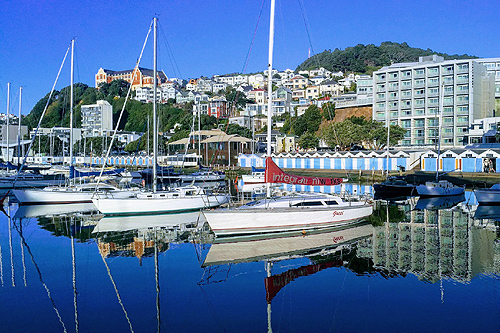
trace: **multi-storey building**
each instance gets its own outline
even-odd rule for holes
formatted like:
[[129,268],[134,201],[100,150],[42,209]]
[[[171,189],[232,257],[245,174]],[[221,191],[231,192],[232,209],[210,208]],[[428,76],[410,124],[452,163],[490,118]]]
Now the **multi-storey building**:
[[463,146],[469,143],[469,129],[474,119],[493,116],[494,104],[494,78],[481,63],[474,59],[452,60],[445,61],[443,57],[434,56],[420,57],[418,62],[393,64],[382,68],[374,73],[373,91],[374,95],[373,110],[373,120],[387,122],[387,118],[393,124],[398,124],[407,130],[404,138],[401,142],[402,146],[419,145],[435,145],[438,140],[440,126],[442,137],[441,145],[450,147]]
[[[110,83],[114,80],[122,79],[128,82],[132,85],[132,89],[134,90],[139,87],[146,87],[153,88],[153,70],[145,68],[138,67],[137,69],[133,69],[121,71],[116,71],[100,68],[95,76],[95,85],[97,89],[101,83]],[[158,85],[164,84],[169,80],[163,71],[157,71],[157,79]]]
[[111,104],[104,100],[98,100],[96,104],[90,105],[81,105],[82,125],[82,129],[85,136],[90,137],[103,136],[109,131],[113,130],[113,119],[112,121],[113,108]]

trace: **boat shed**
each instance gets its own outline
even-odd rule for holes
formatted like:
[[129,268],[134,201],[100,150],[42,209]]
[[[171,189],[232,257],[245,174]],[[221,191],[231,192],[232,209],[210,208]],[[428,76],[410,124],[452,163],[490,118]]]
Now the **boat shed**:
[[[280,168],[293,169],[325,169],[348,170],[387,170],[388,164],[390,170],[408,169],[411,164],[420,157],[420,153],[393,150],[389,152],[389,160],[387,157],[387,151],[321,151],[280,153],[273,156],[273,160]],[[238,156],[238,163],[240,167],[264,166],[264,154],[254,154],[248,155],[242,154]]]

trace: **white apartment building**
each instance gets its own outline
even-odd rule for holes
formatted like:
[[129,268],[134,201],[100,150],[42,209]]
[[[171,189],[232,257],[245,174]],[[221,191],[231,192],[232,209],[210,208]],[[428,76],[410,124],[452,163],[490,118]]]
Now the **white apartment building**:
[[113,130],[113,108],[111,104],[104,100],[98,100],[96,104],[90,105],[81,105],[82,125],[82,130],[85,136],[90,137],[103,136],[108,131]]
[[[440,126],[442,138],[441,145],[447,147],[459,147],[469,144],[469,130],[474,120],[493,116],[494,104],[494,78],[481,63],[474,59],[452,60],[445,61],[443,57],[435,55],[424,57],[420,57],[418,62],[410,63],[400,63],[384,67],[373,73],[373,92],[374,96],[373,107],[373,120],[387,122],[388,115],[392,124],[398,124],[408,131],[400,144],[404,146],[420,146],[437,144]],[[438,114],[442,107],[442,115]],[[441,115],[442,121],[438,121]]]

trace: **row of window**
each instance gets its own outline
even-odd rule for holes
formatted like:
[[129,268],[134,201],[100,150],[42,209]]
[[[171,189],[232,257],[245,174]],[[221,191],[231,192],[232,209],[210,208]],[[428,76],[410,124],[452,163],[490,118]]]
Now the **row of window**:
[[[427,89],[416,89],[412,90],[402,90],[400,94],[398,91],[392,91],[387,93],[388,99],[397,99],[400,97],[404,99],[408,98],[412,98],[412,92],[414,97],[422,96],[426,95],[426,90]],[[456,88],[457,93],[469,93],[469,84],[464,84],[462,85],[457,85]],[[428,95],[439,95],[439,87],[429,87],[427,90]],[[454,94],[454,86],[444,86],[444,95]],[[376,94],[378,100],[385,100],[386,96],[386,92],[380,92]]]
[[[401,72],[397,72],[383,73],[377,74],[377,80],[380,81],[385,80],[386,76],[391,80],[398,79],[399,77],[406,78],[412,78],[412,71],[414,76],[418,77],[419,76],[424,76],[425,74],[433,76],[435,75],[439,75],[440,69],[442,74],[454,74],[454,65],[443,65],[445,66],[440,66],[407,70]],[[468,71],[469,67],[468,62],[463,64],[457,64],[457,71],[461,72]]]
[[[440,81],[438,77],[434,78],[422,79],[408,80],[398,82],[389,82],[388,86],[384,83],[377,84],[377,92],[384,92],[388,87],[388,90],[404,90],[408,89],[415,88],[425,87],[427,82],[427,86],[439,86]],[[450,85],[455,83],[460,84],[464,84],[469,82],[469,74],[456,75],[456,83],[453,76],[446,76],[442,78],[442,82],[446,85]]]
[[[406,100],[400,101],[392,101],[388,102],[388,106],[392,109],[401,107],[402,108],[411,108],[412,106],[416,107],[435,106],[439,106],[439,98],[435,97],[430,97],[426,99],[422,98],[423,99]],[[445,96],[443,99],[443,105],[453,105],[454,101],[458,104],[463,104],[469,102],[469,95],[458,95],[454,100],[454,96]],[[376,105],[377,110],[382,110],[386,108],[386,102],[378,102]],[[461,106],[460,110],[463,111],[465,106]]]
[[[438,114],[438,108],[424,108],[420,109],[410,110],[403,110],[399,113],[399,117],[423,116],[428,115],[434,116]],[[468,122],[468,113],[469,111],[468,106],[458,106],[457,109],[457,114],[459,121],[463,121]],[[453,115],[453,107],[447,107],[443,109],[443,116],[449,115]],[[386,112],[376,112],[376,120],[381,120],[386,119]],[[390,111],[390,119],[398,119],[398,111]],[[405,122],[411,120],[404,119]]]

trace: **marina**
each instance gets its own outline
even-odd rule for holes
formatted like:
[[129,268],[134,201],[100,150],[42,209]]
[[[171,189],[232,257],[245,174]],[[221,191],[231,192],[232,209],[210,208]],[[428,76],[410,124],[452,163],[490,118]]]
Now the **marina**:
[[[481,214],[473,193],[467,190],[464,201],[431,209],[433,202],[417,209],[419,198],[391,201],[379,200],[374,203],[374,212],[368,220],[343,227],[316,231],[215,238],[206,224],[197,225],[196,213],[191,213],[107,218],[80,205],[81,212],[24,211],[13,200],[4,202],[4,213],[0,217],[0,293],[4,300],[0,317],[6,331],[31,331],[39,327],[52,331],[222,331],[367,331],[417,331],[438,329],[444,331],[496,331],[500,322],[498,313],[500,258],[498,222],[491,218],[493,209]],[[480,320],[470,320],[470,307],[481,313]],[[34,310],[26,317],[26,307]]]

